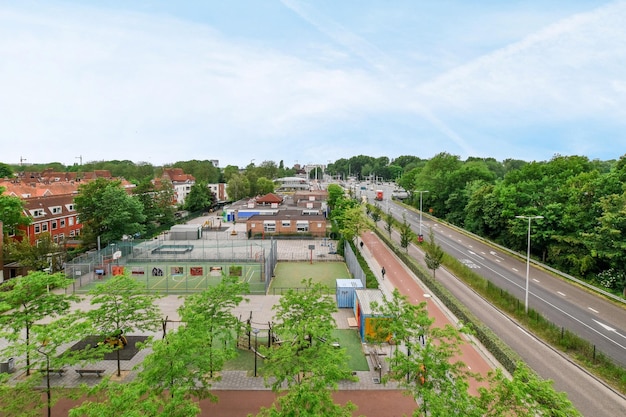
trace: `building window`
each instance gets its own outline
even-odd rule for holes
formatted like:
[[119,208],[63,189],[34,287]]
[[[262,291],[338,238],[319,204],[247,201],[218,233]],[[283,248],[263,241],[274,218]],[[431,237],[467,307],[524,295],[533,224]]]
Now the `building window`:
[[58,235],[54,234],[56,235],[53,235],[53,240],[56,244],[57,243],[59,242]]
[[34,227],[34,231],[36,234],[40,233],[41,229],[40,231],[40,226],[39,224],[35,224]]
[[309,230],[309,224],[308,222],[304,222],[300,221],[298,222],[297,223],[297,231],[300,232],[308,232]]
[[41,228],[42,232],[47,232],[48,230],[48,223],[42,223]]
[[265,221],[264,224],[264,232],[266,232],[271,233],[276,231],[276,225],[275,221]]
[[73,226],[74,224],[74,219],[73,217],[69,217],[68,220],[68,222],[69,226]]
[[66,220],[64,219],[62,219],[59,221],[60,225],[59,227],[62,228],[66,227]]
[[52,221],[51,224],[51,228],[52,230],[56,230],[57,228],[57,221]]
[[291,225],[291,221],[289,220],[282,220],[282,223],[281,224],[283,228],[289,228]]
[[75,234],[74,230],[70,230],[69,235],[70,237],[74,237],[75,235]]

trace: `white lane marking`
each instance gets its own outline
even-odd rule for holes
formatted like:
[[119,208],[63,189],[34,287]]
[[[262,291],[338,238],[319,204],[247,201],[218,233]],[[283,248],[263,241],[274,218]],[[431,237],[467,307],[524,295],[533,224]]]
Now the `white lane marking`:
[[615,329],[594,319],[593,321],[600,325],[602,327],[606,330],[610,332],[612,332],[626,339],[626,336],[625,336],[621,334]]

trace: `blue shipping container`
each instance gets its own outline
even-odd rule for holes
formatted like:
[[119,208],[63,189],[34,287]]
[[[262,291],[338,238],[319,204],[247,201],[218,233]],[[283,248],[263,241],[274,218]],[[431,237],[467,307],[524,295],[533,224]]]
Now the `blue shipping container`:
[[355,289],[362,289],[363,285],[360,280],[356,279],[336,279],[336,296],[337,300],[338,308],[352,308],[354,305],[354,299]]

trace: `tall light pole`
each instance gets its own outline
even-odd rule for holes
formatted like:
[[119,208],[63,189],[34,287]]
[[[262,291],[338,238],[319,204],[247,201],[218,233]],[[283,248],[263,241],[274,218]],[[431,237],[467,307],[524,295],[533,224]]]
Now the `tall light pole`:
[[535,216],[525,216],[517,215],[516,218],[528,220],[528,226],[527,249],[526,275],[525,301],[525,313],[528,314],[529,285],[529,271],[530,259],[531,237],[531,219],[541,219],[544,217],[539,215]]
[[259,329],[257,328],[253,328],[253,332],[255,336],[255,340],[254,363],[254,377],[257,377],[257,363],[258,349],[257,336],[259,332]]
[[418,238],[419,236],[419,241],[421,242],[423,238],[422,231],[422,197],[423,193],[427,193],[430,191],[426,190],[422,190],[420,191],[416,191],[420,193],[420,208],[419,227],[419,233]]

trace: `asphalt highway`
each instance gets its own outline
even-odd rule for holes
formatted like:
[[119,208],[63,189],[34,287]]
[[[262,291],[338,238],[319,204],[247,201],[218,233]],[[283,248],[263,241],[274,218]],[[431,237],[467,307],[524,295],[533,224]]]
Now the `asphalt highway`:
[[[626,410],[626,398],[596,379],[560,353],[525,331],[516,323],[500,312],[441,267],[437,272],[438,280],[443,284],[481,320],[488,326],[506,343],[521,356],[524,361],[543,378],[553,380],[555,389],[565,392],[577,408],[586,416],[607,416],[623,415]],[[626,332],[623,327],[626,323],[626,310],[621,306],[580,288],[541,269],[531,267],[530,278],[529,305],[555,323],[591,340],[605,353],[621,363],[626,363]],[[526,262],[506,251],[497,249],[432,219],[428,216],[422,215],[421,229],[426,238],[431,227],[435,233],[435,239],[443,249],[480,274],[523,300],[525,292]],[[379,204],[384,212],[390,212],[401,221],[405,218],[415,232],[419,232],[419,214],[385,199]],[[408,251],[414,258],[423,263],[423,252],[412,244]],[[399,241],[399,236],[394,232],[395,239]],[[382,220],[379,227],[385,228]]]

